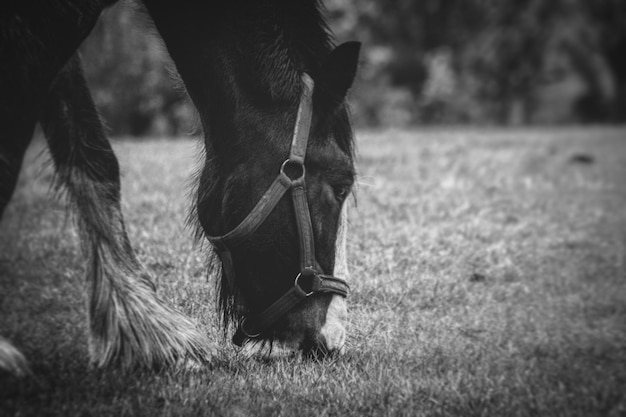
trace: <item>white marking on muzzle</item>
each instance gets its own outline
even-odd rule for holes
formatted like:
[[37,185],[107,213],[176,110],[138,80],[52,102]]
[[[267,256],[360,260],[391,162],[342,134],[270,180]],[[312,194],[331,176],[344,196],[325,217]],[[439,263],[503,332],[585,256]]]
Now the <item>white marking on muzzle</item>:
[[[325,322],[320,331],[320,333],[325,340],[328,351],[343,351],[346,339],[346,334],[345,323],[347,319],[347,307],[345,299],[338,295],[333,295],[327,311]],[[336,245],[335,264],[334,275],[349,282],[350,276],[348,268],[346,248],[347,242],[348,205],[344,204],[342,210],[338,229]]]

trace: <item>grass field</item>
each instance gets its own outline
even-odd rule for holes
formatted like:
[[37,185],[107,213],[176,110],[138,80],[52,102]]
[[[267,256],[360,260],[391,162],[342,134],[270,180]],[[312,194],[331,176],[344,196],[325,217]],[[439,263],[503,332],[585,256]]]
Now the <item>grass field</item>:
[[207,281],[203,249],[194,247],[190,232],[184,228],[196,144],[193,140],[116,143],[123,170],[124,209],[130,234],[141,259],[157,279],[161,294],[201,323],[214,338],[219,353],[213,365],[197,372],[127,372],[89,370],[87,362],[81,257],[70,219],[64,215],[64,203],[49,196],[51,173],[39,142],[32,147],[18,190],[0,225],[0,333],[14,342],[29,357],[35,376],[22,380],[0,374],[0,415],[85,415],[364,416],[428,415],[491,416],[626,416],[626,129],[572,129],[499,130],[453,129],[444,130],[360,132],[356,208],[351,212],[350,263],[352,270],[349,339],[345,355],[322,363],[290,357],[269,360],[247,359],[225,341],[215,323],[213,283]]

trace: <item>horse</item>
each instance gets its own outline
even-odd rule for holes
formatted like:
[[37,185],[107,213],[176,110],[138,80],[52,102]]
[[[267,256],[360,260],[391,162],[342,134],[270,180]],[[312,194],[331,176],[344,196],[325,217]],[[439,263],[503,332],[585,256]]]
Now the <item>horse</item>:
[[[140,8],[147,14],[162,40],[200,117],[205,151],[192,212],[199,234],[210,242],[218,261],[217,275],[218,299],[216,303],[225,333],[232,331],[234,344],[275,343],[302,354],[327,355],[343,351],[346,337],[348,274],[345,258],[346,201],[355,182],[354,141],[346,97],[357,72],[360,42],[348,42],[335,47],[319,0],[235,0],[224,2],[141,0]],[[42,128],[56,173],[55,186],[65,191],[75,218],[85,259],[90,364],[94,367],[142,368],[196,366],[210,363],[214,353],[208,338],[193,320],[159,297],[152,277],[137,259],[127,234],[120,202],[120,168],[90,94],[77,50],[104,10],[118,0],[62,0],[50,2],[7,0],[0,7],[0,127],[0,218],[13,193],[22,162],[38,122]],[[0,366],[17,374],[29,372],[26,358],[7,340],[0,337]]]

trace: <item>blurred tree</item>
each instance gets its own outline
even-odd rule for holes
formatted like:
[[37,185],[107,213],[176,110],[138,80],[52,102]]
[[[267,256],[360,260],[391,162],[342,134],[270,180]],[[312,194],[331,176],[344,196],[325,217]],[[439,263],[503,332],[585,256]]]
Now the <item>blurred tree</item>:
[[425,0],[421,1],[405,0],[353,0],[326,0],[333,28],[338,27],[337,36],[341,38],[357,38],[366,44],[363,57],[364,67],[360,75],[362,87],[356,89],[355,103],[357,116],[365,114],[367,118],[359,121],[369,124],[408,124],[419,120],[417,101],[428,78],[428,59],[441,47],[451,48],[460,27],[454,26],[454,6],[461,0]]
[[[589,104],[593,105],[600,102],[600,106],[608,100],[609,107],[608,111],[596,116],[595,119],[601,119],[603,114],[608,121],[626,122],[626,0],[595,0],[581,3],[590,17],[597,32],[596,34],[599,46],[599,51],[609,68],[610,74],[604,83],[597,83],[595,93],[580,103],[582,113],[585,113],[585,106]],[[585,74],[590,81],[588,82],[593,85],[594,73],[594,67],[586,65],[587,61],[581,52],[576,55],[581,67],[586,69]],[[611,76],[614,85],[609,85]],[[609,92],[612,86],[614,89],[613,93]],[[604,107],[596,110],[605,111]]]
[[398,90],[410,93],[400,102],[410,103],[408,120],[414,122],[479,122],[510,124],[537,122],[554,122],[623,120],[624,74],[625,2],[621,0],[498,0],[357,0],[350,2],[343,0],[328,0],[328,6],[333,20],[341,29],[340,36],[355,36],[369,42],[369,53],[364,58],[366,91],[373,87],[376,94],[358,93],[359,105],[372,123],[389,122],[381,116],[383,107],[398,105]]
[[[362,125],[387,125],[404,126],[417,123],[472,123],[505,124],[626,121],[626,0],[324,0],[332,28],[339,40],[357,39],[363,42],[362,66],[352,100],[356,123]],[[94,98],[113,134],[134,135],[152,134],[173,135],[184,133],[194,124],[195,110],[168,68],[174,68],[158,36],[151,36],[147,17],[125,0],[106,12],[81,49]]]
[[104,12],[100,20],[88,38],[80,48],[85,67],[85,71],[96,103],[113,135],[177,135],[189,130],[194,120],[194,111],[182,88],[177,86],[174,68],[165,49],[158,37],[152,34],[149,19],[131,3],[122,1]]

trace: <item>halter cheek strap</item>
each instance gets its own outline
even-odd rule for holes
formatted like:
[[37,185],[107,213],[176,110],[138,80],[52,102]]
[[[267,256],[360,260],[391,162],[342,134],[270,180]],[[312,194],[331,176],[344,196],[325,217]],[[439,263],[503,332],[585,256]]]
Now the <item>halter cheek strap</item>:
[[[349,285],[342,279],[320,273],[315,257],[314,237],[306,194],[306,185],[305,181],[306,171],[304,163],[312,118],[312,99],[314,84],[312,79],[305,73],[302,78],[304,83],[304,90],[300,100],[289,157],[281,166],[279,174],[253,209],[239,225],[225,235],[219,236],[207,236],[208,240],[213,244],[221,260],[226,280],[231,289],[235,288],[235,273],[230,250],[248,239],[266,219],[287,191],[291,191],[299,238],[300,260],[300,273],[295,277],[293,287],[265,310],[253,316],[244,317],[233,337],[233,343],[240,345],[246,340],[261,337],[285,314],[306,298],[317,293],[331,293],[347,297]],[[300,175],[293,178],[286,173],[287,167],[291,167]]]

